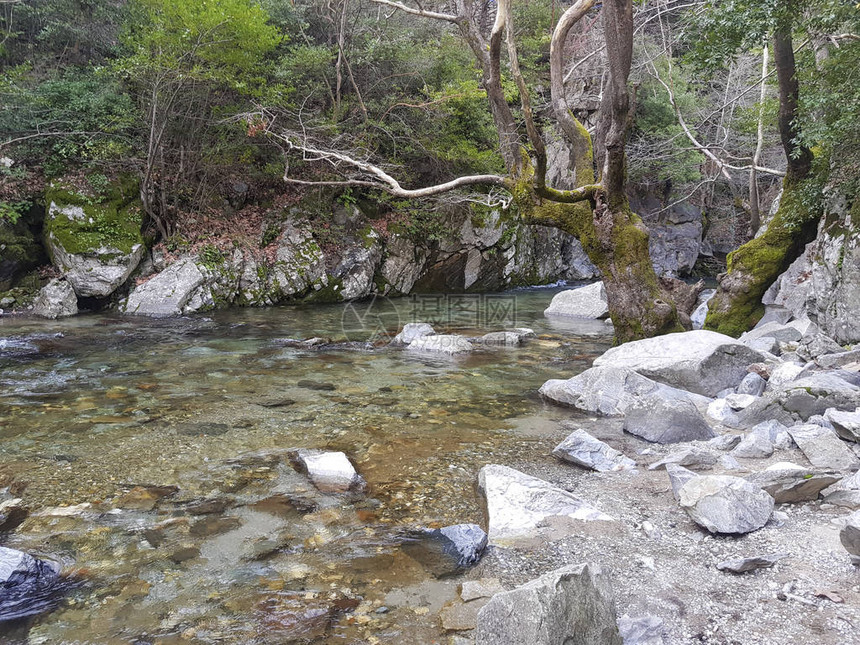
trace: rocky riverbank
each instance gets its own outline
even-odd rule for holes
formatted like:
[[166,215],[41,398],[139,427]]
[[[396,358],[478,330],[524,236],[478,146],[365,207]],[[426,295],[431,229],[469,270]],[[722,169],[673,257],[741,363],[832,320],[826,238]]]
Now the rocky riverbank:
[[[382,445],[368,456],[345,434],[320,450],[310,441],[303,448],[234,454],[198,472],[194,479],[165,476],[156,484],[138,484],[113,497],[72,507],[40,508],[10,533],[19,547],[36,536],[55,546],[87,535],[88,549],[98,549],[94,527],[118,544],[141,543],[122,557],[168,564],[178,574],[202,579],[204,561],[261,573],[269,586],[280,579],[284,590],[257,606],[273,633],[321,641],[347,635],[364,640],[468,643],[557,642],[590,634],[596,643],[722,643],[851,642],[860,595],[855,582],[859,507],[860,365],[856,350],[839,346],[808,321],[768,323],[740,340],[701,330],[633,343],[603,352],[572,378],[547,380],[540,391],[558,422],[531,420],[536,427],[448,467],[462,495],[474,484],[484,517],[452,503],[443,523],[394,527],[384,521],[394,500],[404,509],[433,493],[414,488],[391,498],[384,491],[395,482],[378,479]],[[532,353],[554,341],[520,327],[481,334],[439,333],[429,324],[406,325],[387,349],[294,340],[280,346],[331,362],[357,352],[427,363],[445,371]],[[347,404],[343,388],[319,377],[298,381],[287,397],[260,399],[251,406],[267,415],[292,419],[300,390]],[[250,434],[258,421],[250,419],[238,429],[223,421],[202,418],[176,424],[177,439],[211,446],[237,432]],[[172,616],[170,623],[187,641],[240,633],[232,620],[221,626],[198,608],[192,617]],[[378,572],[387,594],[350,580],[375,547],[401,572],[392,578]],[[127,598],[166,595],[184,603],[167,580],[147,574],[147,586],[126,579],[113,603],[119,610]],[[355,553],[341,569],[297,568],[296,556],[323,558],[330,553]],[[240,616],[258,601],[230,600]],[[381,392],[361,404],[389,406]],[[335,585],[331,594],[320,589],[319,576]],[[32,504],[25,489],[18,506]]]

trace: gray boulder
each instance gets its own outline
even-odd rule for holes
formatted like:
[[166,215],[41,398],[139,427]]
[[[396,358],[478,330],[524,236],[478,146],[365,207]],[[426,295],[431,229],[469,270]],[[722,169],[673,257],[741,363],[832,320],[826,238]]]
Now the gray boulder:
[[408,345],[418,338],[437,334],[431,324],[420,322],[406,323],[403,328],[394,338],[391,343],[393,345],[404,346]]
[[709,446],[717,450],[726,451],[730,450],[739,444],[743,437],[742,435],[732,434],[726,434],[719,436],[712,439],[707,442]]
[[401,547],[404,552],[421,563],[426,568],[438,577],[458,573],[476,564],[480,559],[487,545],[487,534],[476,524],[459,524],[436,529],[426,529],[415,531],[409,534]]
[[755,459],[761,459],[769,457],[774,453],[774,445],[764,433],[748,432],[730,454],[736,458]]
[[817,425],[808,424],[791,427],[788,431],[792,438],[809,461],[815,468],[830,469],[839,471],[856,470],[860,465],[860,461],[834,431]]
[[839,536],[842,544],[851,557],[854,564],[860,564],[860,511],[856,511],[845,518],[845,523],[840,532]]
[[841,475],[831,471],[819,471],[788,462],[780,462],[767,467],[765,470],[747,476],[747,480],[759,486],[773,497],[776,503],[792,503],[815,500],[821,491],[837,482],[841,479]]
[[852,365],[856,366],[860,365],[860,348],[847,351],[822,355],[816,358],[816,363],[822,368],[827,370],[840,368]]
[[627,409],[623,427],[625,431],[651,442],[665,444],[710,439],[716,436],[713,430],[703,417],[689,393],[673,388],[667,388],[637,397]]
[[636,462],[602,441],[598,440],[582,429],[577,429],[555,447],[551,454],[560,460],[600,472],[627,470],[635,468]]
[[606,367],[593,367],[567,380],[553,379],[545,382],[539,391],[542,396],[562,405],[572,407],[581,411],[606,416],[622,416],[644,397],[656,397],[679,402],[688,401],[690,410],[707,403],[707,399],[654,381],[626,368]]
[[704,449],[692,446],[671,453],[664,458],[650,465],[648,470],[656,470],[672,464],[690,468],[706,469],[710,468],[717,463],[717,456],[713,453]]
[[475,347],[464,337],[456,335],[429,335],[417,338],[410,343],[406,348],[411,351],[451,355],[466,353],[471,352]]
[[766,393],[739,414],[740,422],[745,425],[754,425],[761,422],[774,419],[788,425],[793,425],[796,420],[806,420],[815,415],[823,415],[828,408],[847,409],[853,410],[860,405],[860,387],[844,378],[845,374],[841,372],[817,372],[786,383]]
[[670,462],[666,464],[665,468],[669,477],[671,489],[676,500],[680,500],[680,490],[689,480],[699,476],[699,474],[678,464]]
[[496,594],[479,612],[475,640],[476,645],[566,645],[576,643],[600,645],[623,645],[617,625],[613,592],[607,576],[600,567],[592,564],[577,564],[558,569],[511,591]]
[[196,311],[195,302],[203,300],[200,293],[211,278],[209,271],[197,262],[197,257],[186,257],[178,260],[144,283],[138,286],[131,292],[123,309],[124,313],[153,316],[173,316]]
[[774,505],[774,499],[759,487],[739,477],[720,475],[712,475],[692,478],[679,491],[679,504],[696,523],[713,533],[730,534],[743,534],[762,528],[770,518]]
[[594,361],[594,366],[608,366],[632,369],[645,376],[667,384],[706,396],[713,397],[726,388],[735,388],[746,375],[748,365],[766,360],[764,355],[727,336],[707,330],[687,331],[627,343],[609,350]]
[[52,319],[71,316],[78,313],[77,296],[71,285],[66,280],[54,278],[42,288],[33,303],[33,314],[40,317]]
[[565,533],[582,522],[604,522],[615,521],[612,517],[601,512],[570,493],[538,478],[532,477],[514,469],[499,465],[486,465],[479,471],[478,487],[485,504],[488,523],[489,543],[493,545],[503,544],[525,539],[534,539],[558,529]]
[[767,385],[767,381],[758,374],[751,372],[750,371],[742,380],[737,389],[737,394],[744,394],[758,397],[763,393]]
[[489,346],[512,347],[520,346],[522,343],[523,336],[515,332],[507,331],[498,331],[483,335],[478,340],[481,344]]
[[860,442],[860,408],[852,412],[839,410],[831,408],[825,411],[824,417],[831,425],[841,438],[855,442]]
[[758,424],[749,431],[752,434],[762,435],[771,443],[775,449],[786,450],[793,448],[795,445],[793,440],[788,432],[788,428],[784,425],[775,420],[770,420]]
[[765,337],[772,337],[779,342],[796,342],[801,340],[802,334],[796,327],[772,321],[761,325],[757,325],[753,330],[746,332],[740,336],[739,341],[746,342]]
[[804,366],[793,362],[786,361],[775,366],[771,369],[766,390],[776,390],[785,384],[795,380],[804,370]]
[[42,560],[20,551],[0,546],[0,601],[0,621],[15,620],[41,613],[53,607],[58,602],[57,589],[59,579],[60,567],[58,563]]
[[730,427],[737,427],[741,424],[736,411],[731,407],[725,398],[717,398],[710,402],[707,407],[707,416],[722,425]]
[[544,316],[563,316],[593,319],[599,319],[606,318],[609,313],[607,298],[603,282],[597,282],[586,286],[559,292],[553,297],[549,306],[544,312]]

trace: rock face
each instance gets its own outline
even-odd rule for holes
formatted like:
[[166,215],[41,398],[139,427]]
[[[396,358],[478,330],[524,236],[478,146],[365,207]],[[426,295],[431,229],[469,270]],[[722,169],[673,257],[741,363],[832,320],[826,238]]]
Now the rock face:
[[597,566],[590,564],[577,564],[558,569],[511,591],[496,594],[479,613],[475,641],[476,645],[563,645],[575,643],[602,645],[623,645],[616,621],[614,597],[606,574]]
[[631,459],[602,441],[595,438],[582,429],[578,429],[565,438],[551,453],[560,460],[600,472],[626,470],[635,468],[636,463]]
[[747,480],[760,487],[772,496],[776,503],[792,503],[815,500],[821,491],[840,480],[841,476],[831,471],[818,471],[800,466],[789,462],[780,462],[767,467],[762,471],[748,476]]
[[599,511],[573,495],[544,481],[511,468],[499,465],[486,465],[479,471],[478,486],[485,503],[488,520],[489,543],[495,545],[537,538],[542,534],[555,528],[567,531],[578,524],[595,521],[610,522],[613,518]]
[[544,316],[562,316],[592,319],[599,319],[606,318],[609,313],[607,298],[603,282],[597,282],[586,286],[559,292],[553,298],[549,306],[544,312]]
[[46,195],[47,209],[44,232],[46,246],[53,262],[73,288],[78,296],[103,298],[111,294],[129,278],[144,256],[145,246],[141,233],[142,213],[136,188],[132,182],[128,186],[116,185],[107,197],[93,199],[61,186],[51,186]]
[[747,365],[765,360],[764,355],[725,335],[705,330],[690,331],[631,342],[609,350],[594,361],[594,365],[628,368],[652,379],[700,394],[713,397],[726,388],[735,388],[745,376]]
[[856,221],[856,199],[853,208],[839,187],[830,187],[825,191],[827,211],[819,226],[817,238],[806,247],[805,251],[770,288],[763,298],[764,304],[785,307],[797,319],[809,318],[817,323],[823,333],[842,344],[860,342],[860,256],[860,235]]
[[71,316],[78,313],[77,297],[71,285],[65,280],[54,278],[44,287],[40,291],[33,304],[33,314],[40,317],[52,319]]
[[713,475],[691,478],[679,491],[679,504],[696,523],[713,533],[736,534],[743,534],[762,528],[770,518],[774,505],[774,499],[759,487],[738,477]]
[[0,621],[14,620],[40,613],[52,607],[55,603],[55,594],[60,569],[59,564],[38,559],[26,553],[12,549],[0,547],[0,612]]
[[364,490],[366,484],[364,480],[357,472],[349,460],[343,452],[329,452],[299,449],[290,454],[291,459],[298,470],[308,475],[312,482],[321,492],[330,493],[337,493],[356,492]]
[[553,379],[545,382],[539,391],[541,395],[557,403],[577,409],[584,412],[598,414],[604,416],[623,416],[639,399],[653,395],[654,397],[679,400],[686,398],[693,407],[706,404],[707,400],[703,397],[670,387],[647,378],[630,369],[611,367],[593,367],[567,380]]
[[473,350],[474,346],[464,337],[455,335],[428,335],[415,339],[408,345],[407,349],[411,351],[452,355],[467,353]]
[[834,431],[817,425],[807,424],[791,427],[788,431],[801,450],[812,465],[817,468],[837,470],[855,470],[860,465],[860,461]]
[[457,573],[474,565],[479,561],[487,545],[487,534],[476,524],[459,524],[436,529],[428,529],[413,533],[402,546],[403,550],[437,576],[443,576]]

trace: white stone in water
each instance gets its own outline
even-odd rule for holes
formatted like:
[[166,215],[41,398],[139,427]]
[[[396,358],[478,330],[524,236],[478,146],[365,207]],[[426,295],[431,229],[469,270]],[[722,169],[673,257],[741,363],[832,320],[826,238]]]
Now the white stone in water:
[[437,334],[431,324],[420,322],[405,324],[403,328],[395,337],[391,343],[395,345],[409,345],[412,341],[425,336]]
[[603,282],[597,282],[586,286],[559,292],[553,298],[549,306],[544,312],[544,316],[562,316],[595,319],[606,318],[609,312],[607,298]]
[[570,493],[542,480],[505,466],[497,465],[487,465],[480,470],[478,480],[479,490],[486,502],[489,543],[494,546],[525,539],[540,538],[547,529],[567,527],[569,529],[578,523],[595,521],[610,522],[615,519],[596,509]]
[[321,492],[332,493],[340,493],[363,490],[366,484],[364,480],[356,471],[352,464],[343,452],[329,452],[310,450],[297,450],[292,455],[294,462],[301,471],[306,473],[313,483]]
[[467,353],[473,350],[474,346],[464,337],[455,335],[433,335],[418,338],[412,341],[407,348],[408,350],[453,355],[463,353]]

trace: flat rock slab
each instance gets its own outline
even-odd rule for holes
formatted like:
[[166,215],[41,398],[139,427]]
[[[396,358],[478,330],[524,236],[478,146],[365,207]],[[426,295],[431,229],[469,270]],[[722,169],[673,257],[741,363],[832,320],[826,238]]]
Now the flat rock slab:
[[856,470],[860,465],[860,461],[834,431],[817,425],[807,424],[792,427],[788,429],[789,434],[812,465],[817,468],[841,471],[846,470]]
[[696,523],[713,533],[734,534],[743,534],[762,528],[770,518],[774,507],[774,499],[759,487],[739,477],[720,475],[694,477],[683,485],[679,492],[679,504]]
[[499,465],[487,465],[480,470],[478,478],[479,490],[485,501],[487,513],[489,545],[501,545],[539,538],[555,530],[569,535],[577,525],[590,522],[614,522],[614,518],[596,509],[570,493],[547,482],[508,467]]
[[577,564],[558,569],[511,591],[496,594],[479,613],[475,641],[476,645],[563,645],[568,644],[623,645],[617,624],[614,598],[608,578],[600,567],[590,564]]
[[713,397],[723,390],[736,387],[746,375],[748,365],[765,361],[765,355],[752,349],[728,336],[707,330],[687,331],[631,342],[612,348],[594,361],[594,366],[611,366],[628,368],[657,381],[706,396]]
[[365,480],[358,474],[352,464],[343,452],[332,452],[300,449],[290,452],[290,458],[295,468],[308,476],[311,481],[318,490],[325,493],[335,493],[362,492],[366,486]]
[[776,503],[792,503],[815,500],[821,491],[841,479],[841,475],[831,472],[820,472],[789,462],[780,462],[767,467],[765,470],[747,476],[747,480],[760,487],[772,496]]
[[600,472],[627,470],[635,468],[636,463],[619,451],[592,436],[583,429],[577,429],[561,442],[552,452],[553,456],[563,461]]
[[586,286],[557,293],[553,298],[549,306],[544,312],[544,316],[558,316],[593,319],[600,319],[605,318],[609,315],[608,302],[603,282],[597,282]]
[[789,556],[785,553],[772,553],[763,555],[725,560],[715,565],[718,570],[736,574],[740,574],[759,569],[772,567],[780,560]]
[[824,414],[824,418],[830,423],[841,438],[855,442],[860,442],[860,409],[853,411],[843,411],[832,408],[828,408]]
[[411,351],[423,352],[440,354],[453,355],[471,352],[475,347],[465,337],[454,335],[443,335],[435,335],[423,336],[414,340],[408,345],[407,349]]
[[657,382],[641,375],[632,369],[612,367],[593,367],[567,380],[555,379],[546,381],[540,389],[540,394],[556,403],[577,409],[581,411],[606,416],[622,416],[642,398],[653,395],[677,401],[686,400],[694,407],[707,405],[707,399]]

